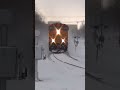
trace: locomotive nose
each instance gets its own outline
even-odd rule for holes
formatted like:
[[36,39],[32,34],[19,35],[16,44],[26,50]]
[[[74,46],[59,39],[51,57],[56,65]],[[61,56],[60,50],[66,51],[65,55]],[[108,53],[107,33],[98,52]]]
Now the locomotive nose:
[[62,51],[63,52],[67,51],[67,46],[68,42],[67,44],[68,38],[68,26],[64,24],[58,23],[57,24],[55,23],[51,25],[50,24],[49,33],[49,49],[52,53],[52,51],[55,52],[61,52]]

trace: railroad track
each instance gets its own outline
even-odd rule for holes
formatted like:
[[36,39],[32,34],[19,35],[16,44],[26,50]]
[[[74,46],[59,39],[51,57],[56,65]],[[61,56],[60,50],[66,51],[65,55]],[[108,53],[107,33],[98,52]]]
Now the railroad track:
[[48,59],[53,62],[55,62],[54,59],[53,61],[51,57],[49,57],[53,54],[51,52],[48,56]]
[[71,56],[70,55],[69,53],[65,53],[65,55],[67,55],[69,57],[73,60],[80,62],[79,60]]
[[[90,73],[86,71],[85,72],[86,76],[87,76],[94,80],[99,82],[99,83],[107,85],[109,87],[113,87],[111,88],[115,87],[114,88],[116,87],[108,82],[104,81],[104,79],[99,77],[97,77]],[[57,60],[68,65],[69,65],[79,68],[86,69],[83,67],[81,67],[67,62],[65,62],[56,57],[54,53],[52,54],[51,55],[55,56],[53,57],[57,59],[55,60]]]
[[53,55],[56,59],[57,60],[68,65],[69,65],[79,68],[86,69],[83,67],[81,67],[67,62],[65,62],[56,57],[54,53]]

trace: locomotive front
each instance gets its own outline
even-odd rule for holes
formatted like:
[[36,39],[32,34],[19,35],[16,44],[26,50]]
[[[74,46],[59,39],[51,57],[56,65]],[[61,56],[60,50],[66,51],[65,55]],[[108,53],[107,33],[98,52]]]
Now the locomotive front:
[[66,52],[68,47],[68,32],[69,28],[68,25],[60,23],[53,23],[55,24],[51,24],[49,27],[49,51],[54,52],[58,52],[56,53],[60,52],[58,53],[62,52]]

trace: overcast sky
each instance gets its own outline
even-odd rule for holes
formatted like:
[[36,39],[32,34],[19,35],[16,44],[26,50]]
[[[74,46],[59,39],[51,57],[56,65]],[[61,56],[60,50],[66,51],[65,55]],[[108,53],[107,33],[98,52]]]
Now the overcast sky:
[[85,16],[85,0],[36,0],[35,3],[36,7],[35,5],[37,12],[41,12],[43,15],[48,16]]

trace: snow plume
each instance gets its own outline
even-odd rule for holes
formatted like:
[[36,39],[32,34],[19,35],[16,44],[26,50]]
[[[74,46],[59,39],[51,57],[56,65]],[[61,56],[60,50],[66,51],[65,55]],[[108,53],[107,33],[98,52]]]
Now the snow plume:
[[40,29],[41,25],[45,24],[43,20],[43,16],[39,14],[36,12],[35,13],[35,29]]
[[86,24],[82,25],[80,29],[78,30],[77,31],[77,32],[80,36],[80,38],[85,39],[85,25]]

